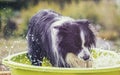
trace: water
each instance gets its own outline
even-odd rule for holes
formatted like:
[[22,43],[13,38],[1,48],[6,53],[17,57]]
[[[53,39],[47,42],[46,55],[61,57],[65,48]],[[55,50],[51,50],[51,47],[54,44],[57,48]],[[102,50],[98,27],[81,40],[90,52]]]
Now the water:
[[115,51],[116,50],[113,42],[103,39],[99,38],[97,38],[96,41],[96,48],[98,48],[106,50],[114,50]]
[[[101,49],[97,50],[94,50],[97,52],[92,53],[93,55],[96,54],[95,56],[98,56],[94,58],[93,59],[93,68],[105,67],[118,66],[116,65],[120,64],[120,59],[119,58],[120,56],[118,54],[111,52],[113,53],[109,52],[100,52]],[[104,63],[103,64],[103,62],[104,62]]]
[[[116,65],[120,64],[120,59],[119,58],[120,56],[115,53],[112,52],[112,53],[108,51],[109,52],[103,51],[100,50],[102,49],[98,49],[96,50],[92,50],[92,53],[91,53],[93,57],[93,60],[91,64],[93,65],[91,66],[92,68],[107,67],[118,66]],[[12,58],[12,61],[15,62],[27,65],[31,65],[31,64],[30,60],[26,57],[26,54],[22,54],[17,56],[16,56]],[[47,58],[43,58],[42,66],[52,67],[51,66],[51,65],[48,59]],[[82,64],[82,61],[79,62]],[[84,61],[83,64],[85,63]]]
[[27,43],[25,39],[9,39],[11,40],[0,39],[0,64],[2,61],[1,60],[6,57],[19,52],[27,50]]

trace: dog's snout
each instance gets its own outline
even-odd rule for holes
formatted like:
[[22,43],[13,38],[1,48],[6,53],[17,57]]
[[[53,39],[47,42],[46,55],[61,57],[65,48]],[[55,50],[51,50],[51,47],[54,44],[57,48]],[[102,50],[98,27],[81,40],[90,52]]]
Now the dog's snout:
[[91,57],[88,55],[84,55],[83,58],[85,60],[87,60]]

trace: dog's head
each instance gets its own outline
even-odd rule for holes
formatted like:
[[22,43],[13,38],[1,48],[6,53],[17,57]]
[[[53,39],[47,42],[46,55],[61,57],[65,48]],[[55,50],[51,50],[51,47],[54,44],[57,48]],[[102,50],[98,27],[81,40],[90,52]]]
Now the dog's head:
[[83,58],[81,59],[88,60],[90,57],[90,49],[94,44],[95,46],[95,36],[91,29],[90,28],[90,22],[87,20],[76,20],[78,21],[73,21],[69,22],[69,21],[63,23],[63,25],[55,27],[55,28],[59,30],[58,35],[58,37],[60,40],[58,44],[59,48],[60,48],[59,50],[63,57],[64,58],[66,57],[67,53],[73,53],[79,58]]

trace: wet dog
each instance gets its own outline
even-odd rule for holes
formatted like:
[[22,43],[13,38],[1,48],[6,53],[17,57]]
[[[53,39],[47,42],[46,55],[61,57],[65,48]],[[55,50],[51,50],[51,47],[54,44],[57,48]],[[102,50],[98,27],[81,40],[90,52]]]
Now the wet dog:
[[69,63],[73,61],[66,61],[66,57],[68,53],[72,53],[76,57],[84,60],[85,61],[89,60],[90,58],[90,49],[94,44],[95,46],[95,36],[91,29],[89,27],[90,23],[88,20],[84,19],[75,20],[75,19],[69,17],[63,16],[60,14],[59,14],[52,10],[42,10],[40,11],[32,17],[29,23],[28,31],[27,35],[28,43],[28,56],[33,65],[40,66],[42,63],[43,57],[46,57],[54,67],[72,67]]

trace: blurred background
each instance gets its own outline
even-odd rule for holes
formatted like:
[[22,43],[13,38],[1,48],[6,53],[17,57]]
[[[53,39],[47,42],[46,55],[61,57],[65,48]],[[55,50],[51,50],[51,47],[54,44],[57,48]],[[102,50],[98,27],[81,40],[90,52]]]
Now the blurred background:
[[108,46],[111,49],[116,51],[120,51],[120,11],[120,0],[0,0],[0,63],[1,65],[1,60],[5,57],[15,53],[27,50],[26,34],[27,33],[28,23],[31,17],[40,10],[43,9],[50,9],[54,10],[59,13],[60,13],[65,16],[69,16],[76,19],[88,19],[93,22],[93,24],[97,33],[97,37],[99,37],[99,43],[100,41],[99,47],[100,45],[104,46]]

